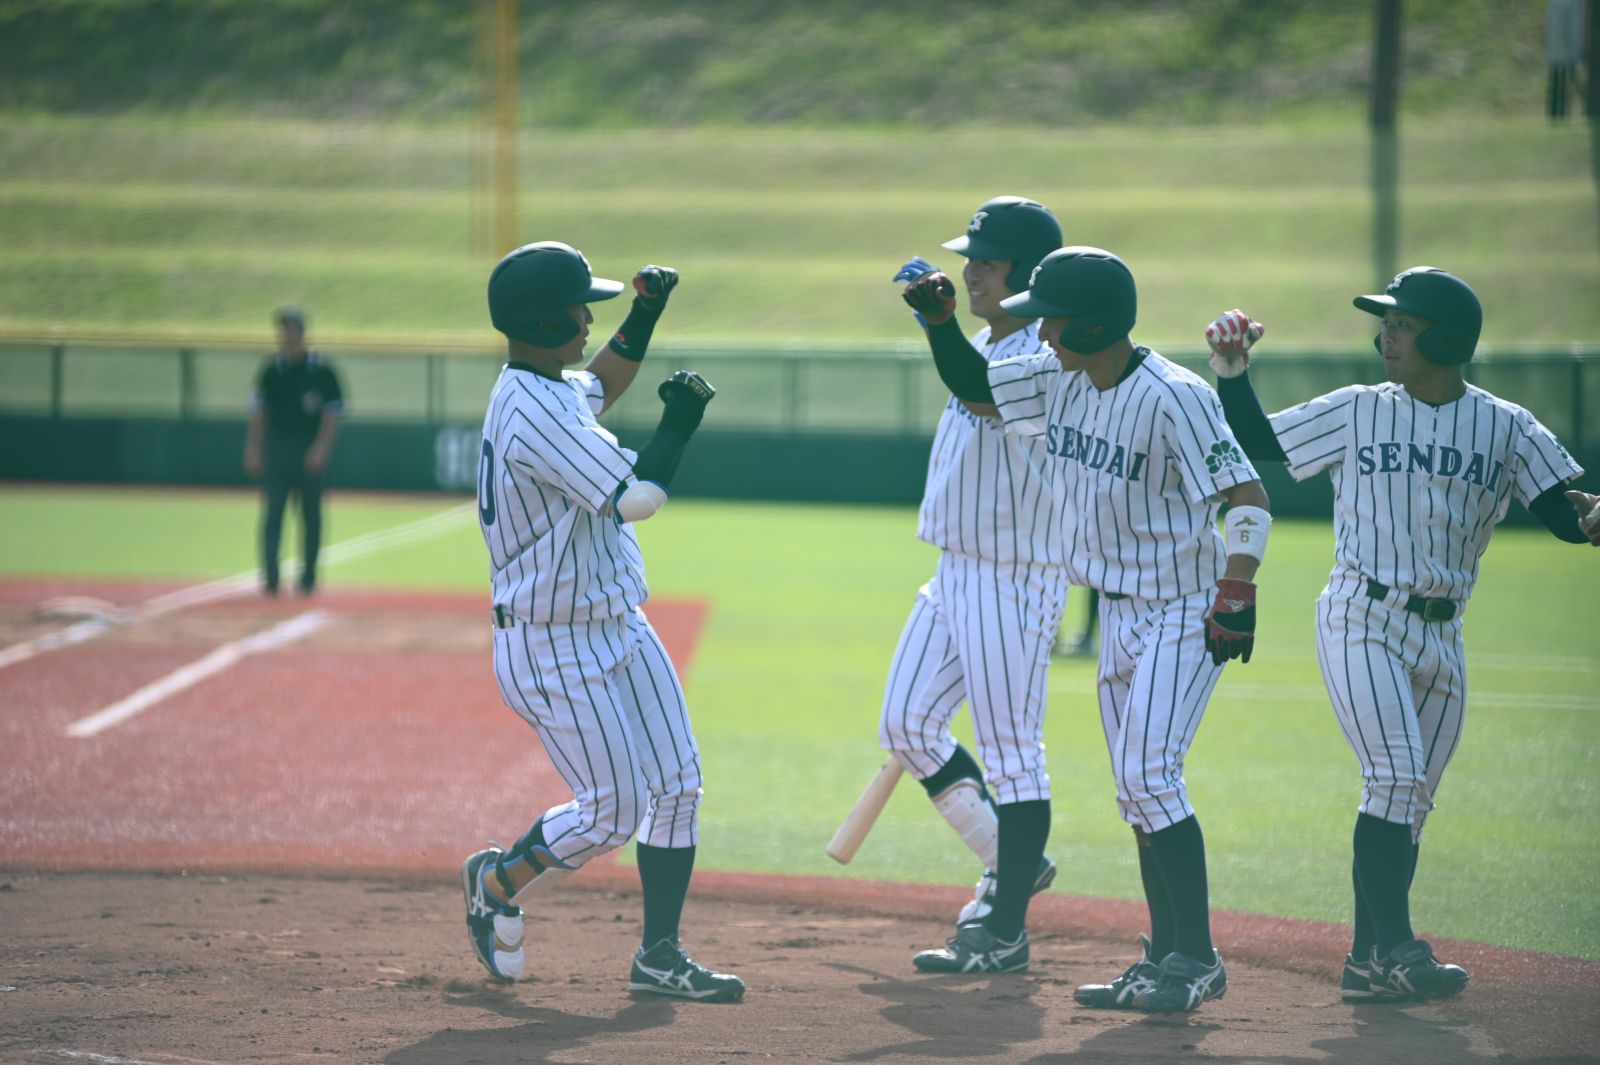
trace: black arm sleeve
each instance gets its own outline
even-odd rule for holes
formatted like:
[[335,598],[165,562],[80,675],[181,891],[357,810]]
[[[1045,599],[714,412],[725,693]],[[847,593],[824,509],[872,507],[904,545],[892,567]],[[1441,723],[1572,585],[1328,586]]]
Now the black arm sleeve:
[[988,363],[963,334],[953,316],[941,324],[928,326],[927,335],[941,379],[956,397],[967,402],[991,404],[995,401],[988,382]]
[[1217,388],[1226,420],[1250,460],[1286,461],[1286,456],[1246,372],[1234,378],[1218,378]]
[[1590,544],[1589,537],[1581,530],[1577,509],[1564,494],[1566,484],[1558,484],[1544,491],[1530,503],[1528,509],[1535,516],[1558,538],[1566,542],[1578,544]]
[[641,449],[633,470],[637,478],[655,482],[663,487],[667,487],[675,473],[690,435],[678,428],[662,424]]
[[635,297],[629,311],[622,324],[609,341],[610,348],[623,358],[636,362],[643,360],[656,324],[662,313],[661,309],[652,309],[646,306],[640,298]]

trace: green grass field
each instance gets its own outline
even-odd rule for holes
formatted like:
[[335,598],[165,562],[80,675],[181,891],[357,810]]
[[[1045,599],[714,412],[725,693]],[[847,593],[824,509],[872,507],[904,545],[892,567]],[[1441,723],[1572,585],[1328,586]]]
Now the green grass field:
[[[623,277],[648,261],[677,265],[684,277],[661,335],[754,340],[905,337],[909,323],[889,277],[906,257],[920,253],[953,270],[961,261],[938,244],[960,233],[979,202],[999,193],[1026,193],[1055,208],[1070,242],[1109,247],[1127,258],[1141,284],[1140,340],[1166,348],[1197,349],[1204,326],[1218,311],[1241,304],[1267,323],[1278,347],[1364,351],[1374,328],[1348,301],[1382,281],[1371,260],[1368,134],[1354,113],[1346,119],[1206,127],[867,129],[750,128],[522,131],[519,239],[564,239],[585,249],[600,273]],[[496,253],[489,245],[481,135],[464,126],[0,115],[0,328],[227,332],[268,339],[268,311],[285,300],[306,304],[325,342],[374,336],[489,341],[482,287]],[[1486,344],[1551,344],[1600,339],[1600,227],[1585,124],[1474,117],[1411,123],[1401,133],[1399,265],[1442,264],[1472,281],[1487,302]]]
[[[718,868],[966,883],[974,864],[913,787],[904,785],[848,873],[822,855],[823,844],[879,762],[875,720],[887,663],[915,589],[931,573],[936,552],[916,542],[911,509],[830,508],[681,501],[641,530],[654,594],[706,598],[713,606],[687,682],[707,776],[702,864]],[[1600,757],[1600,664],[1592,634],[1600,628],[1600,569],[1593,555],[1534,530],[1505,529],[1496,535],[1466,622],[1472,689],[1466,733],[1429,824],[1414,902],[1418,931],[1600,959],[1600,804],[1593,766]],[[1329,921],[1348,921],[1348,842],[1359,791],[1356,761],[1335,729],[1312,648],[1312,602],[1326,575],[1332,540],[1326,525],[1283,522],[1261,581],[1262,628],[1252,663],[1230,665],[1199,734],[1187,776],[1210,843],[1215,906]],[[205,580],[250,569],[256,500],[250,493],[0,487],[0,574]],[[1055,793],[1052,851],[1062,866],[1058,889],[1075,894],[1139,898],[1130,834],[1116,813],[1087,661],[1061,660],[1054,667],[1047,739]],[[469,516],[451,536],[331,567],[327,582],[483,589],[487,559]],[[451,497],[338,496],[330,501],[330,541],[401,524],[461,503]],[[1081,621],[1080,601],[1066,611],[1069,630]]]

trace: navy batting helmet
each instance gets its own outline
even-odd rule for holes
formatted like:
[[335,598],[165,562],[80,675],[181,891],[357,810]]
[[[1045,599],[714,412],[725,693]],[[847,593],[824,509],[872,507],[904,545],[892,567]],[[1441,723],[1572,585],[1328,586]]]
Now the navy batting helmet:
[[1000,196],[985,202],[974,215],[965,234],[941,245],[970,259],[1013,261],[1015,265],[1006,278],[1006,285],[1018,294],[1025,290],[1031,273],[1045,255],[1061,246],[1062,236],[1060,225],[1048,208],[1038,202],[1017,196]]
[[596,302],[617,297],[625,288],[621,282],[594,277],[587,259],[571,246],[554,240],[526,244],[503,257],[493,270],[488,285],[489,310],[494,327],[507,336],[541,348],[559,348],[578,336],[581,326],[566,309],[574,304]]
[[1078,354],[1091,355],[1128,336],[1136,320],[1137,300],[1135,280],[1126,264],[1111,252],[1092,247],[1071,246],[1047,254],[1032,273],[1027,292],[1002,300],[1000,307],[1019,318],[1063,317],[1069,319],[1060,338],[1062,346]]
[[[1416,336],[1418,352],[1431,363],[1448,366],[1464,364],[1472,358],[1482,327],[1482,306],[1474,291],[1458,277],[1434,267],[1420,266],[1403,271],[1392,280],[1383,294],[1358,296],[1352,301],[1355,307],[1381,317],[1390,309],[1428,319],[1430,325]],[[1375,342],[1381,353],[1381,333]]]

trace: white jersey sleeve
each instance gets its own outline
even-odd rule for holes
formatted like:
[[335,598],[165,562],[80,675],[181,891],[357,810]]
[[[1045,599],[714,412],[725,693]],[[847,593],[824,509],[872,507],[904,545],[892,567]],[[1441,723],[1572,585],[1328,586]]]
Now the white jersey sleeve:
[[1356,397],[1364,390],[1364,386],[1349,386],[1271,415],[1270,421],[1280,447],[1286,456],[1288,472],[1297,480],[1304,480],[1345,460],[1351,441],[1351,416]]
[[621,447],[614,436],[595,421],[593,415],[603,404],[603,391],[593,373],[567,374],[563,385],[573,394],[571,400],[561,394],[562,386],[544,387],[524,381],[515,382],[525,393],[514,409],[505,440],[505,458],[533,478],[556,489],[588,511],[597,515],[633,472],[634,453]]
[[995,361],[989,366],[988,379],[1000,417],[1008,433],[1024,437],[1044,437],[1048,428],[1048,406],[1051,383],[1064,372],[1056,355],[1047,351]]
[[478,488],[479,525],[489,552],[493,603],[535,623],[591,620],[619,615],[645,601],[648,594],[638,542],[631,525],[619,525],[606,509],[616,490],[632,476],[635,455],[595,420],[594,412],[603,404],[603,388],[593,374],[575,373],[554,381],[517,364],[504,369],[492,392],[484,424]]
[[1513,424],[1514,443],[1509,469],[1512,491],[1518,501],[1525,507],[1545,491],[1581,476],[1584,471],[1550,431],[1525,409],[1517,408]]
[[1197,505],[1219,498],[1224,490],[1260,478],[1246,458],[1225,418],[1217,392],[1197,377],[1171,375],[1166,386],[1169,400],[1165,407],[1161,427],[1190,503]]

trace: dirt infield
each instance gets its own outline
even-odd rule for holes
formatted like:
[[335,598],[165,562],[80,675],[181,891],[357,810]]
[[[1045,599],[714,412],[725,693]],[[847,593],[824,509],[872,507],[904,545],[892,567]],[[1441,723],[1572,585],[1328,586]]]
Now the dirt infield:
[[337,1061],[427,1065],[522,1062],[652,1063],[875,1061],[1093,1062],[1366,1063],[1552,1062],[1595,1060],[1593,994],[1558,986],[1539,993],[1548,1029],[1519,1014],[1533,996],[1485,968],[1459,1000],[1425,1005],[1352,1007],[1339,1002],[1333,981],[1234,959],[1229,994],[1193,1014],[1162,1018],[1086,1010],[1071,1001],[1077,983],[1107,979],[1127,963],[1130,945],[1058,932],[1036,933],[1031,972],[994,977],[928,977],[914,974],[908,958],[948,934],[946,923],[918,916],[886,916],[827,898],[779,903],[706,898],[739,891],[717,876],[688,905],[685,943],[700,960],[741,974],[751,990],[737,1007],[629,999],[624,989],[628,956],[638,940],[637,897],[620,891],[566,890],[552,896],[528,928],[530,980],[509,988],[488,981],[465,943],[459,887],[435,883],[212,876],[13,874],[0,881],[0,910],[7,933],[0,952],[1,1061],[137,1063]]
[[[402,1063],[855,1061],[1116,1062],[1600,1062],[1600,964],[1468,943],[1435,944],[1474,975],[1464,996],[1444,1003],[1354,1007],[1339,1002],[1335,981],[1346,928],[1225,912],[1215,915],[1216,938],[1229,964],[1230,992],[1192,1015],[1164,1019],[1084,1010],[1071,1001],[1076,984],[1107,979],[1127,964],[1144,921],[1141,905],[1046,894],[1032,911],[1034,964],[1028,974],[971,978],[917,976],[910,954],[941,942],[964,895],[960,888],[701,871],[686,912],[686,944],[702,961],[741,973],[751,990],[738,1007],[629,1000],[623,986],[639,930],[635,873],[609,860],[590,864],[529,922],[530,980],[509,989],[487,981],[466,945],[455,865],[471,845],[506,826],[480,824],[481,810],[521,810],[560,785],[499,699],[485,665],[489,637],[478,597],[336,592],[311,601],[225,601],[144,621],[123,619],[85,648],[64,648],[0,669],[0,911],[0,1062],[168,1063],[313,1061]],[[93,738],[69,738],[69,725],[212,651],[314,607],[330,616],[310,645],[252,656]],[[0,647],[14,646],[68,622],[38,616],[38,602],[92,591],[66,582],[0,585]],[[659,604],[650,612],[676,660],[688,665],[704,610],[699,604]],[[135,606],[171,587],[118,585],[91,590],[115,607]],[[516,779],[516,792],[486,793],[481,781]],[[404,794],[385,786],[403,773]]]

